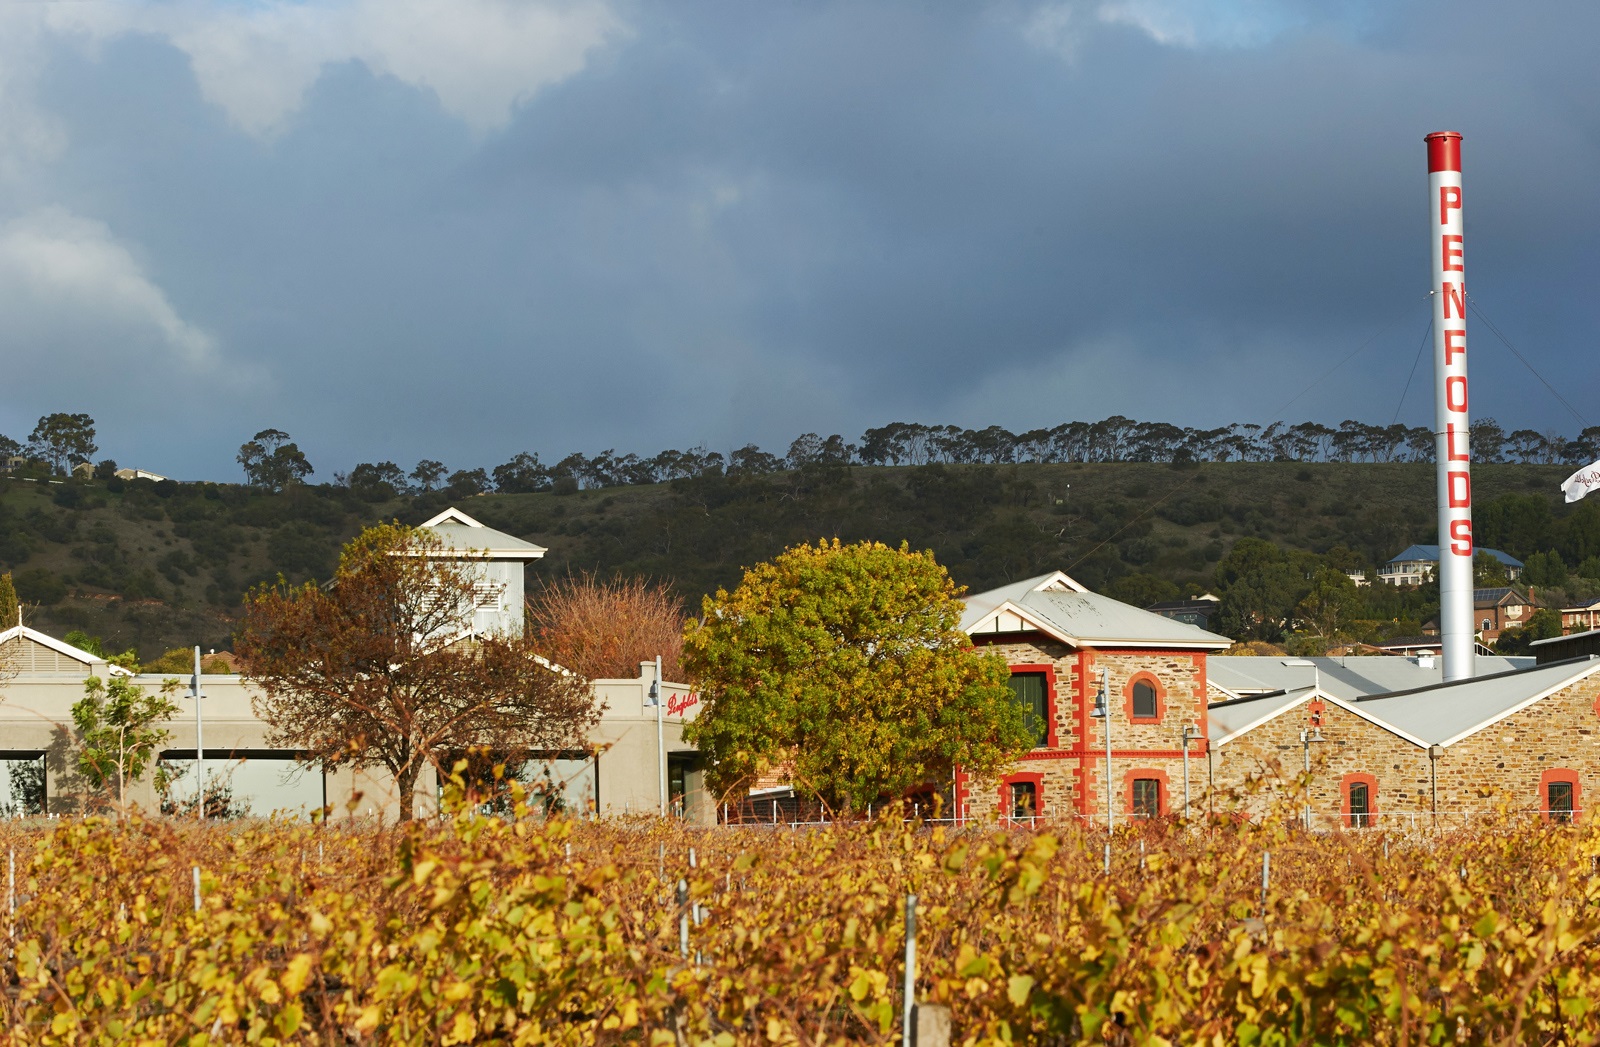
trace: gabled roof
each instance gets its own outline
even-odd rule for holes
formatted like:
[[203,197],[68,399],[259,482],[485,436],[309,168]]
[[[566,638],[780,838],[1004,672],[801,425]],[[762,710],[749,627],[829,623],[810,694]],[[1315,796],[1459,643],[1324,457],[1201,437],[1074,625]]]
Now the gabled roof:
[[527,541],[486,526],[452,506],[419,526],[436,532],[446,550],[454,555],[475,559],[531,561],[543,557],[548,550]]
[[[1413,544],[1391,559],[1388,563],[1395,563],[1419,561],[1437,563],[1439,559],[1439,545]],[[1520,568],[1524,566],[1521,561],[1497,549],[1478,547],[1476,551],[1490,554],[1507,566]]]
[[1054,572],[970,597],[960,627],[970,635],[1038,631],[1075,647],[1163,647],[1207,650],[1222,649],[1232,645],[1231,639],[1091,592],[1062,572]]
[[1208,745],[1220,746],[1315,698],[1319,698],[1417,746],[1425,748],[1426,742],[1363,709],[1316,686],[1307,686],[1296,689],[1236,699],[1210,705],[1207,712]]
[[[1386,655],[1365,656],[1295,658],[1258,656],[1220,657],[1207,660],[1207,683],[1227,694],[1241,696],[1319,685],[1325,693],[1348,701],[1368,696],[1427,687],[1442,683],[1442,666],[1438,660],[1428,667],[1408,658]],[[1478,673],[1498,673],[1531,667],[1533,659],[1478,655],[1474,663]]]
[[34,642],[58,654],[84,665],[89,670],[106,667],[111,675],[124,676],[135,675],[123,666],[112,665],[106,660],[56,638],[23,625],[17,625],[0,632],[0,646],[18,639]]
[[1486,728],[1549,695],[1600,672],[1600,659],[1587,657],[1390,694],[1375,695],[1359,699],[1355,704],[1380,720],[1432,744],[1448,746]]

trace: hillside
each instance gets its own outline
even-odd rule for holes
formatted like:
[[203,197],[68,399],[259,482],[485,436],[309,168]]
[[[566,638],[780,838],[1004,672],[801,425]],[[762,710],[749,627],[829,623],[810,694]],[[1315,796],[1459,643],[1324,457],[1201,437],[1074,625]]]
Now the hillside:
[[[1185,464],[1099,463],[890,467],[817,467],[753,476],[701,476],[665,484],[454,498],[446,491],[371,502],[345,486],[292,487],[280,494],[234,485],[77,480],[55,484],[0,479],[0,570],[13,571],[32,624],[58,635],[79,628],[152,659],[168,648],[193,644],[226,649],[242,592],[279,572],[296,581],[329,573],[342,543],[369,523],[392,519],[416,524],[453,502],[484,522],[550,548],[529,581],[584,569],[668,579],[689,600],[739,580],[741,569],[795,542],[835,536],[848,541],[868,538],[932,548],[958,581],[979,590],[1058,567],[1131,599],[1169,586],[1212,587],[1215,567],[1240,537],[1262,537],[1283,548],[1321,553],[1342,545],[1341,559],[1375,566],[1411,542],[1432,540],[1433,466],[1419,463],[1217,463]],[[1556,548],[1570,567],[1600,553],[1600,505],[1563,506],[1557,488],[1567,466],[1479,465],[1473,470],[1480,542],[1521,556]]]

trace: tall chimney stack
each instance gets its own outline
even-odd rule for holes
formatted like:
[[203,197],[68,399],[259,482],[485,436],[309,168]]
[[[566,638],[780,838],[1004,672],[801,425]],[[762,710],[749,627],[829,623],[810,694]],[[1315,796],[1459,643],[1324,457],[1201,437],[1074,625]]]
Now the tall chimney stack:
[[1438,504],[1440,613],[1444,681],[1472,678],[1474,672],[1472,498],[1470,476],[1470,432],[1466,340],[1466,297],[1464,263],[1463,204],[1459,132],[1447,131],[1427,134],[1435,375],[1436,484]]

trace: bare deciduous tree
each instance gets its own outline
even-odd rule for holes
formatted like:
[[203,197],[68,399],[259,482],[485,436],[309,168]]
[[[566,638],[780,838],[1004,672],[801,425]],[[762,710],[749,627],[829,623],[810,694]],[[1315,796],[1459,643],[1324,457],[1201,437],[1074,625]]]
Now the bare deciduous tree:
[[472,563],[448,558],[442,543],[431,531],[384,526],[368,529],[346,546],[330,586],[263,586],[251,593],[236,647],[248,679],[261,689],[255,711],[270,726],[274,744],[296,748],[321,763],[385,767],[397,783],[402,821],[412,816],[414,787],[424,765],[448,774],[448,761],[467,749],[484,748],[513,764],[531,752],[582,749],[599,713],[591,687],[582,676],[550,670],[527,637],[469,636],[476,578]]
[[608,581],[585,573],[549,584],[529,599],[527,609],[531,630],[543,653],[555,662],[589,678],[636,678],[640,662],[662,656],[664,677],[681,680],[680,658],[685,618],[684,603],[664,584],[638,579],[614,578]]

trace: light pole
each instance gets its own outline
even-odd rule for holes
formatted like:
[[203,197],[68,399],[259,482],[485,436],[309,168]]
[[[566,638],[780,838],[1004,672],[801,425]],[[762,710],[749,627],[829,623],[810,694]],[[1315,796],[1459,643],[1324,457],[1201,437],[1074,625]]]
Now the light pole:
[[1305,827],[1308,832],[1311,828],[1310,765],[1309,750],[1311,744],[1326,742],[1320,732],[1320,727],[1314,725],[1309,731],[1301,728],[1300,739],[1303,748],[1306,797],[1304,815]]
[[202,671],[200,646],[195,646],[194,651],[194,671],[191,683],[191,692],[195,703],[196,723],[196,759],[197,805],[198,819],[202,822],[206,820],[205,805],[206,790],[203,739],[203,730],[201,677]]
[[1098,672],[1100,679],[1100,686],[1095,705],[1090,714],[1092,718],[1104,719],[1105,751],[1105,782],[1107,827],[1108,835],[1112,833],[1114,826],[1113,789],[1112,780],[1112,756],[1111,717],[1107,681],[1107,670],[1102,668]]
[[1190,809],[1189,743],[1192,739],[1200,737],[1200,730],[1194,724],[1185,724],[1182,731],[1183,747],[1184,816],[1185,820],[1189,819]]
[[659,814],[664,819],[667,814],[667,776],[664,751],[664,734],[662,690],[661,686],[662,670],[662,660],[659,654],[655,661],[655,676],[649,688],[649,698],[656,708]]

